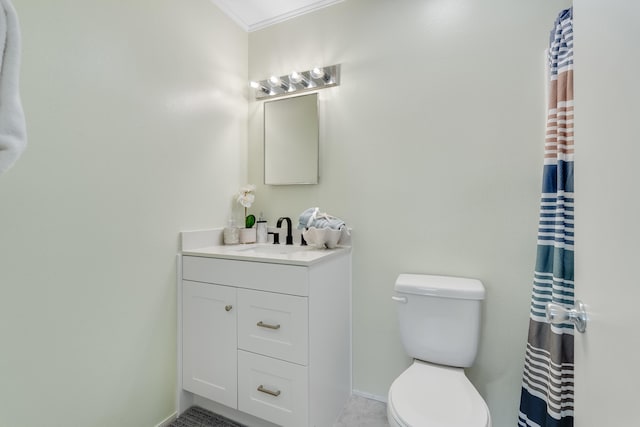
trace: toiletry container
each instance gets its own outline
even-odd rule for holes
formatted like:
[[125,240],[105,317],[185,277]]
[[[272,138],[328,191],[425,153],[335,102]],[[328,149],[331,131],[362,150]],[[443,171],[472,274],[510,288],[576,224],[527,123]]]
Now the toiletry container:
[[395,284],[395,294],[392,298],[397,304],[400,333],[405,350],[415,361],[394,381],[389,390],[387,409],[388,420],[391,427],[419,427],[426,426],[449,427],[491,427],[491,417],[486,403],[465,375],[464,368],[472,366],[476,356],[480,333],[481,302],[484,298],[485,290],[480,280],[440,276],[409,274],[400,274]]
[[223,241],[225,245],[238,244],[239,242],[239,230],[235,223],[235,219],[231,218],[230,217],[227,227],[224,228],[223,233]]
[[256,223],[257,233],[257,243],[267,243],[268,237],[267,226],[267,222],[263,217],[261,212],[261,215]]

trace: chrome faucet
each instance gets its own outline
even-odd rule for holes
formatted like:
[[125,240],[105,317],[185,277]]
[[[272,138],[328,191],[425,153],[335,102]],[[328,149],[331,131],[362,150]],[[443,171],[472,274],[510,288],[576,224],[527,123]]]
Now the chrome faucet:
[[277,221],[277,225],[276,223],[277,228],[281,228],[282,222],[284,219],[287,223],[287,228],[286,245],[292,245],[293,243],[292,228],[292,223],[290,218],[286,217],[280,217]]

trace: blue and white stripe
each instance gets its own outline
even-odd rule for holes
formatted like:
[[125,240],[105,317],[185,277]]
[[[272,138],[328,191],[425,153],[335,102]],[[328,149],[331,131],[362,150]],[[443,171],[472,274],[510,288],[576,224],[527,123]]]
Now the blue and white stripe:
[[559,248],[574,250],[574,193],[558,190],[558,193],[543,193],[541,197],[538,236],[538,245],[552,245]]
[[569,70],[573,70],[573,31],[572,27],[573,21],[573,11],[571,7],[570,9],[562,11],[557,20],[555,29],[551,32],[550,37],[549,67],[551,80],[556,80],[558,75]]

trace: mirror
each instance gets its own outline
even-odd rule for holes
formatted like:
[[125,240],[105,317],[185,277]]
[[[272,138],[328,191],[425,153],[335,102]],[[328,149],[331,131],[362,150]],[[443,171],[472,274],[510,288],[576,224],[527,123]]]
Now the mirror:
[[264,102],[264,182],[268,185],[318,184],[319,123],[318,114],[318,93]]

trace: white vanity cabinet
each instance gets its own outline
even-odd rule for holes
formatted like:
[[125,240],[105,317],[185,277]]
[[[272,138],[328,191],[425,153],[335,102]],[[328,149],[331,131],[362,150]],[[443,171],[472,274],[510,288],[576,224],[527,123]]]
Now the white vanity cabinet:
[[309,426],[322,427],[332,425],[351,393],[350,304],[350,250],[339,250],[313,263],[291,263],[219,258],[191,252],[182,256],[181,305],[181,365],[180,370],[182,392],[193,396],[196,403],[241,422],[249,423],[242,416],[247,414],[277,425],[297,427]]

